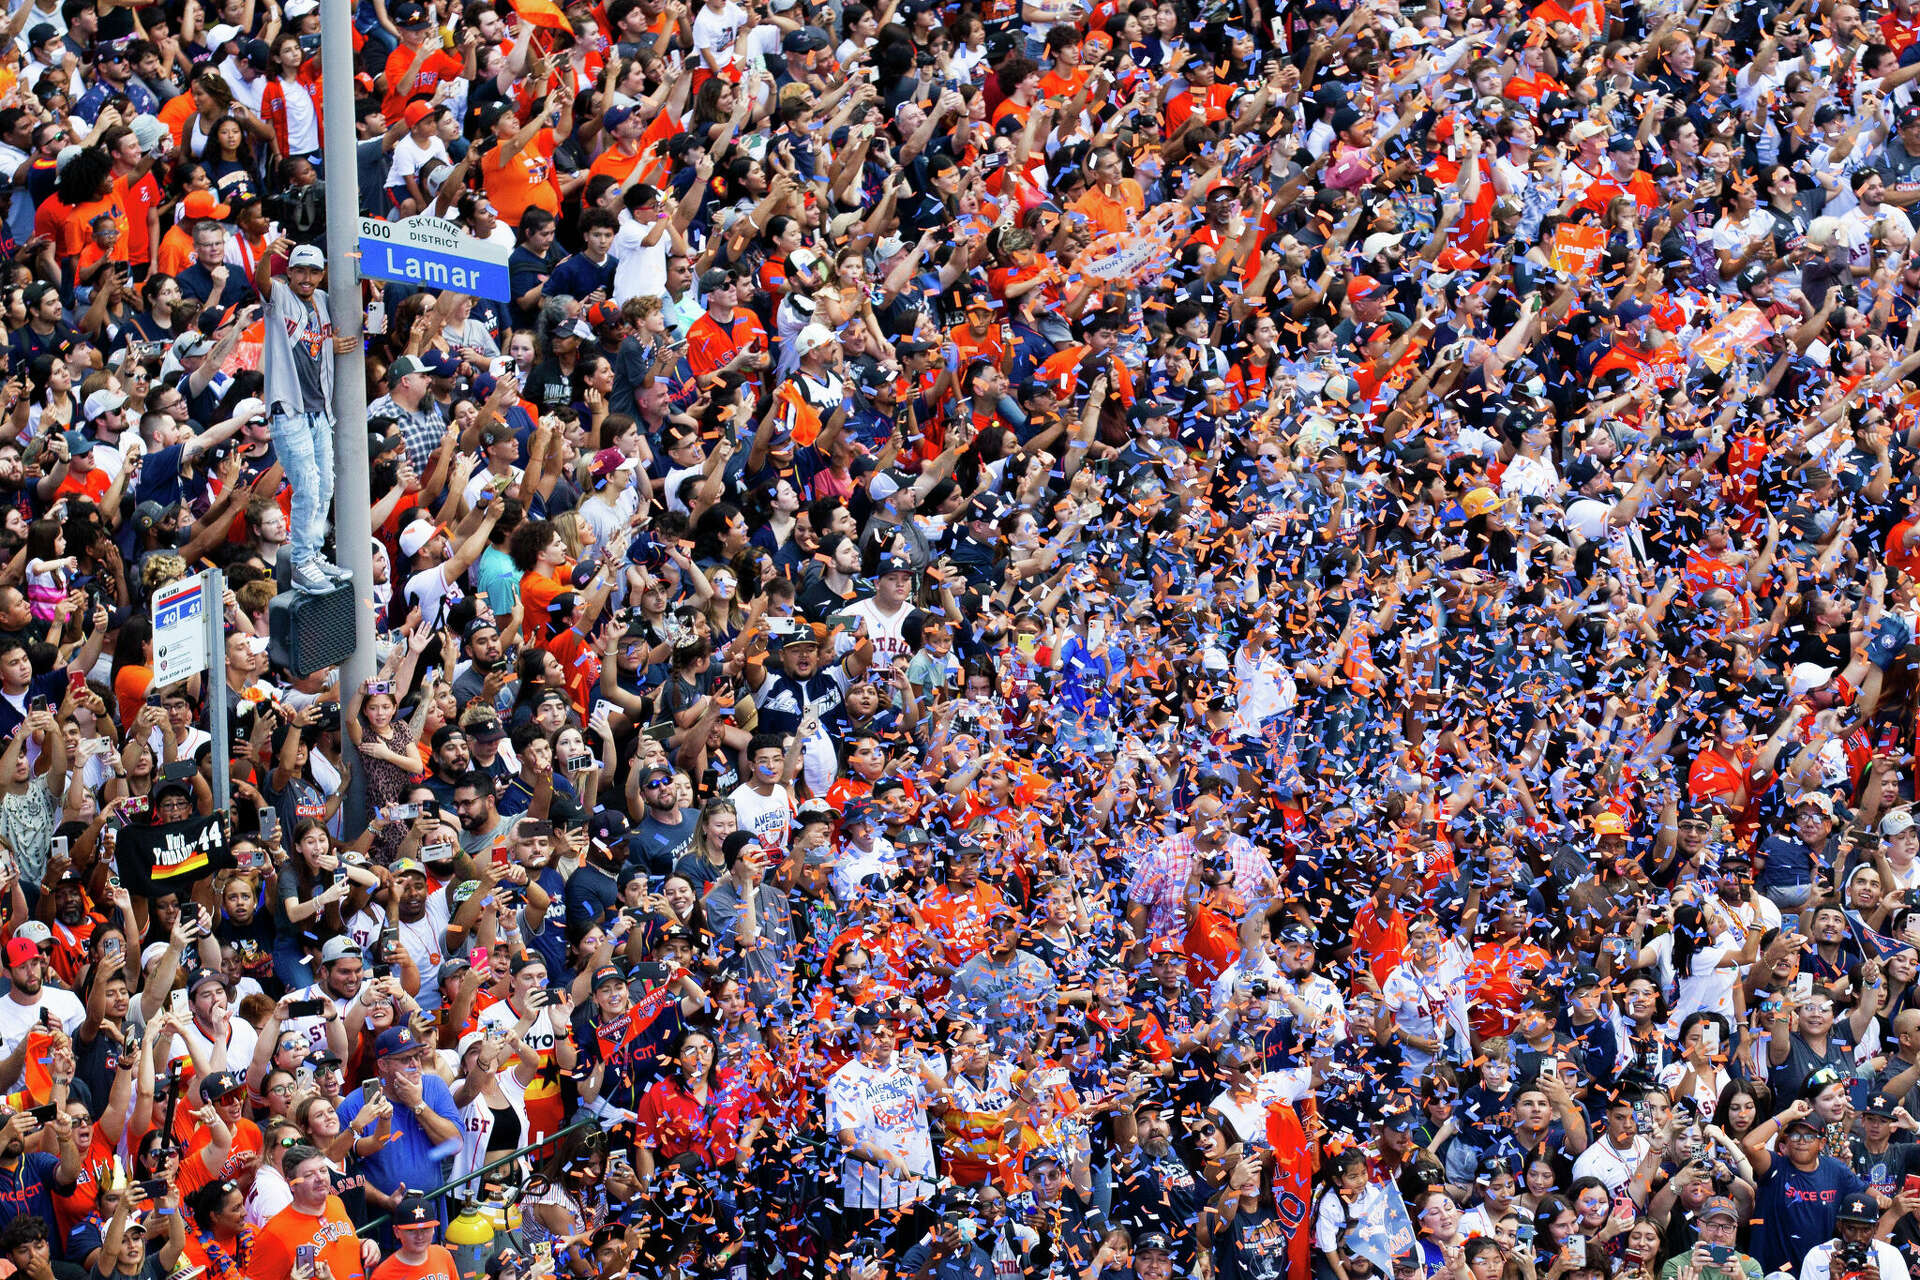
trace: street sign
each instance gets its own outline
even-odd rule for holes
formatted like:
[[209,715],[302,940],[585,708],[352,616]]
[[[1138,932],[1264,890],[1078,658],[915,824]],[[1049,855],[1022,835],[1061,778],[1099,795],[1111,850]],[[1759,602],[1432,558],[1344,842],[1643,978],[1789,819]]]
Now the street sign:
[[456,223],[443,219],[422,216],[395,222],[365,217],[359,219],[360,275],[438,290],[452,290],[505,303],[511,301],[509,264],[511,249],[466,234]]
[[208,620],[210,586],[206,572],[163,587],[153,598],[153,637],[154,667],[151,687],[158,689],[207,670],[210,650]]

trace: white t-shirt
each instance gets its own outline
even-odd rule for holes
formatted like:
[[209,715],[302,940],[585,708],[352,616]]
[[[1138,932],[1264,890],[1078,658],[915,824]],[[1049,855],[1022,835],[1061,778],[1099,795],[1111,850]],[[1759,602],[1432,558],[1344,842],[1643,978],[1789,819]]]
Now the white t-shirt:
[[464,592],[458,583],[449,583],[444,565],[435,565],[408,578],[402,598],[418,600],[423,618],[430,626],[438,627],[444,624],[447,611],[464,598]]
[[827,1124],[832,1133],[851,1129],[857,1141],[876,1151],[892,1152],[915,1177],[902,1181],[891,1176],[880,1166],[848,1157],[842,1177],[843,1204],[850,1208],[893,1208],[926,1198],[932,1191],[934,1167],[927,1112],[928,1091],[919,1075],[896,1062],[878,1069],[855,1057],[834,1074],[826,1085]]
[[749,15],[731,0],[727,0],[718,11],[704,4],[695,15],[692,25],[693,43],[696,56],[703,52],[711,53],[717,68],[723,69],[732,65],[736,56],[735,44],[738,34]]
[[1646,1138],[1635,1135],[1629,1149],[1623,1152],[1616,1148],[1609,1139],[1604,1138],[1591,1144],[1576,1161],[1572,1173],[1576,1179],[1588,1176],[1598,1177],[1612,1193],[1628,1182],[1634,1170],[1647,1153],[1650,1144]]
[[[39,1022],[41,1011],[44,1007],[68,1034],[74,1032],[85,1019],[85,1008],[72,992],[44,986],[33,1003],[21,1004],[10,996],[0,1000],[0,1057],[11,1055]],[[20,1082],[15,1080],[0,1082],[10,1089]]]
[[[230,1013],[225,1049],[225,1062],[220,1069],[245,1072],[252,1061],[256,1046],[258,1034],[251,1024]],[[211,1063],[213,1043],[205,1034],[197,1020],[190,1021],[184,1035],[191,1042],[194,1051],[202,1061]],[[179,1044],[177,1036],[170,1038],[157,1057],[161,1060],[170,1062],[186,1053],[186,1048]]]
[[309,154],[318,150],[321,144],[318,126],[318,119],[311,94],[298,81],[290,82],[282,78],[282,84],[286,114],[286,123],[289,151],[295,155]]
[[740,829],[751,831],[766,848],[785,851],[790,844],[795,808],[789,787],[777,783],[771,794],[762,797],[751,785],[742,783],[728,798],[735,808]]
[[871,850],[862,851],[858,846],[848,844],[843,846],[829,876],[830,887],[838,900],[843,903],[851,901],[858,893],[861,881],[871,874],[883,874],[890,880],[899,873],[893,846],[883,837],[876,836]]
[[672,243],[672,236],[663,230],[651,246],[644,242],[656,224],[637,222],[624,208],[620,215],[620,224],[610,251],[616,263],[612,300],[618,305],[635,296],[657,296],[665,292],[666,266]]
[[395,146],[385,184],[389,189],[403,187],[407,178],[418,174],[429,159],[438,158],[450,164],[450,160],[444,144],[437,135],[430,136],[425,144],[416,142],[411,133],[402,136]]

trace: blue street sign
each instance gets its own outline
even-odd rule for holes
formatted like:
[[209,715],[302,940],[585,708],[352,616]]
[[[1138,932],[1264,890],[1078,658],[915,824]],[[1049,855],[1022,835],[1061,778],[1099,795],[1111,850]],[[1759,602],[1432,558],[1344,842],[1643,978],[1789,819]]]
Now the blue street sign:
[[502,302],[511,301],[509,262],[511,250],[466,234],[453,222],[424,216],[394,222],[362,217],[360,224],[360,275],[438,290],[452,290]]

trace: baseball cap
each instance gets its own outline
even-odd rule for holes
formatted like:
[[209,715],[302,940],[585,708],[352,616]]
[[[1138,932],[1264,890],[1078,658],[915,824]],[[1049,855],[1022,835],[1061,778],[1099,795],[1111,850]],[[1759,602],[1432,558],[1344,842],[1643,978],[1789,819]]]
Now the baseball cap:
[[321,964],[331,964],[348,957],[361,957],[363,953],[359,945],[347,936],[337,936],[326,941],[321,950],[320,959]]
[[1593,828],[1596,836],[1624,836],[1626,832],[1626,824],[1621,814],[1611,811],[1604,811],[1593,818]]
[[614,810],[602,810],[592,816],[589,822],[590,837],[594,842],[603,846],[624,848],[629,832],[628,824],[624,815]]
[[409,356],[401,356],[390,365],[388,371],[388,382],[390,386],[400,378],[414,374],[425,374],[429,372],[425,363],[417,357]]
[[796,354],[802,357],[831,344],[836,340],[833,332],[823,325],[816,323],[810,323],[803,327],[794,340]]
[[244,1091],[246,1084],[244,1075],[238,1071],[229,1070],[210,1073],[203,1077],[199,1086],[202,1097],[208,1100],[213,1100],[226,1097],[236,1092]]
[[470,741],[482,743],[498,741],[506,737],[507,733],[501,721],[494,717],[485,717],[474,721],[466,728]]
[[15,931],[14,937],[27,939],[37,946],[53,940],[50,927],[44,922],[37,920],[29,920],[22,923]]
[[84,410],[87,419],[91,420],[124,407],[128,399],[124,393],[106,388],[97,390],[87,397]]
[[420,1048],[420,1041],[409,1026],[390,1027],[379,1034],[375,1046],[376,1061]]
[[610,982],[615,983],[623,983],[625,979],[621,971],[617,967],[606,965],[598,968],[593,972],[591,986],[591,990],[597,990],[602,986]]
[[429,18],[424,7],[415,0],[404,0],[394,7],[391,14],[396,24],[404,28],[411,28],[427,25]]
[[421,550],[440,530],[429,520],[421,518],[413,520],[399,535],[399,548],[404,556],[410,558],[418,554]]
[[1838,1221],[1847,1222],[1877,1224],[1881,1215],[1876,1203],[1863,1192],[1855,1192],[1849,1194],[1842,1199],[1836,1216]]
[[1791,671],[1789,687],[1790,696],[1798,696],[1823,687],[1833,679],[1837,669],[1832,666],[1824,666],[1811,662],[1803,662],[1795,665]]
[[230,206],[218,200],[212,192],[203,190],[190,193],[185,198],[183,204],[183,216],[188,219],[214,218],[222,221],[231,215]]
[[877,562],[874,575],[876,579],[891,573],[912,573],[912,563],[907,557],[894,553],[885,553],[880,556]]
[[699,281],[700,292],[704,295],[729,286],[736,282],[732,273],[723,268],[711,268],[702,274]]
[[1881,822],[1881,833],[1883,837],[1890,837],[1901,834],[1914,828],[1915,822],[1910,811],[1904,808],[1891,810]]
[[401,1200],[393,1211],[392,1224],[397,1229],[437,1228],[440,1224],[437,1213],[426,1199],[416,1195],[408,1195]]
[[1700,1220],[1715,1216],[1723,1216],[1739,1222],[1739,1212],[1735,1203],[1730,1197],[1715,1195],[1707,1198],[1701,1205],[1699,1213]]
[[242,34],[242,29],[233,24],[221,23],[210,27],[206,33],[206,48],[216,52]]
[[612,447],[600,450],[593,455],[591,466],[591,472],[594,478],[601,479],[611,475],[630,461],[626,455],[618,449]]
[[1347,295],[1349,299],[1364,299],[1384,289],[1385,285],[1375,277],[1363,274],[1354,276],[1348,286]]
[[39,946],[34,942],[26,938],[15,936],[8,941],[6,948],[6,961],[9,967],[18,966],[42,958]]

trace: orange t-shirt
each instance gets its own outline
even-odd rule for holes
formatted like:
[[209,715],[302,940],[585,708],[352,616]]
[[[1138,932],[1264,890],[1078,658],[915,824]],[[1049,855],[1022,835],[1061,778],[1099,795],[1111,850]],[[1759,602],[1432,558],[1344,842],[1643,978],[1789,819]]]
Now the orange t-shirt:
[[594,160],[589,169],[589,177],[605,174],[613,177],[624,187],[633,171],[638,166],[641,156],[641,150],[637,149],[630,155],[621,151],[617,145],[609,148]]
[[571,590],[570,581],[573,565],[569,564],[560,567],[556,577],[548,577],[535,572],[524,573],[520,584],[523,624],[522,640],[528,644],[539,644],[545,633],[548,607],[558,595]]
[[176,148],[184,145],[185,133],[189,122],[196,112],[192,94],[180,93],[163,105],[157,113],[157,119],[171,130]]
[[157,253],[156,270],[160,273],[176,276],[193,264],[195,256],[193,239],[182,223],[177,223],[163,234]]
[[408,102],[418,96],[431,96],[442,79],[450,80],[460,76],[464,68],[464,61],[443,49],[430,53],[422,62],[412,86],[404,93],[399,92],[399,86],[413,65],[415,50],[403,44],[390,53],[385,64],[384,73],[387,89],[381,109],[390,123],[400,119]]
[[365,1274],[356,1229],[338,1196],[328,1196],[322,1215],[308,1214],[291,1205],[270,1219],[257,1234],[251,1265],[248,1269],[250,1280],[291,1280],[298,1246],[310,1244],[316,1246],[319,1261],[325,1263],[335,1280],[364,1280]]
[[124,258],[133,263],[147,262],[152,255],[147,214],[164,201],[164,194],[150,171],[129,187],[124,178],[114,178],[115,193],[125,214],[127,225],[121,244],[125,251]]
[[560,209],[560,193],[554,182],[552,157],[558,143],[552,128],[543,128],[518,152],[502,161],[495,158],[499,152],[490,153],[482,167],[482,184],[502,221],[516,227],[527,208],[540,207],[557,216]]
[[459,1273],[451,1253],[444,1246],[429,1245],[426,1258],[419,1264],[407,1264],[397,1253],[386,1258],[373,1271],[373,1280],[455,1280]]
[[113,682],[115,697],[118,704],[120,724],[129,724],[138,713],[153,680],[152,668],[142,665],[128,664],[115,674]]
[[180,1164],[178,1182],[183,1193],[189,1193],[214,1180],[236,1177],[244,1166],[244,1157],[250,1154],[258,1156],[264,1153],[263,1133],[253,1121],[242,1118],[234,1132],[228,1158],[218,1171],[209,1170],[201,1155],[211,1144],[211,1132],[206,1126],[196,1124]]

